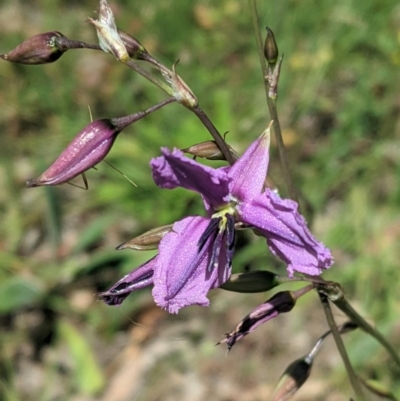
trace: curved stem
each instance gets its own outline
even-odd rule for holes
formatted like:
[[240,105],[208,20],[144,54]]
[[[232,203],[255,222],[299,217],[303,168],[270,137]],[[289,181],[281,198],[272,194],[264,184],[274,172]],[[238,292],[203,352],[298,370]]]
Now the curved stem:
[[382,334],[369,324],[367,322],[363,317],[356,312],[347,300],[344,297],[333,302],[343,312],[363,330],[374,338],[384,347],[395,362],[400,369],[400,358],[396,351],[393,347]]
[[326,319],[330,328],[332,335],[333,336],[338,350],[344,363],[346,370],[348,376],[352,387],[354,391],[357,401],[361,401],[365,399],[362,392],[361,385],[352,367],[345,348],[340,334],[333,317],[332,311],[329,304],[328,298],[324,293],[318,292],[320,299],[322,305],[325,313]]

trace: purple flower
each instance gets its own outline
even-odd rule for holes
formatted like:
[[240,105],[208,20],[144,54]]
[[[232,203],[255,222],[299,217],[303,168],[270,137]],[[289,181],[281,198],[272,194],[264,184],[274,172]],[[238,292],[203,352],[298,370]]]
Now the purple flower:
[[[158,305],[175,314],[180,308],[194,304],[208,306],[209,302],[206,296],[209,290],[223,284],[230,277],[235,234],[234,223],[241,222],[254,228],[265,237],[272,252],[286,262],[290,277],[295,271],[312,275],[318,275],[332,264],[332,258],[328,249],[314,238],[307,228],[304,218],[297,213],[297,204],[290,200],[283,200],[276,194],[264,186],[268,165],[269,129],[260,138],[253,143],[233,166],[215,169],[200,164],[184,156],[180,150],[162,149],[163,156],[153,159],[151,163],[154,179],[158,186],[169,189],[181,187],[198,192],[202,195],[208,217],[191,216],[175,223],[170,233],[166,234],[160,242],[159,253],[152,264],[153,297]],[[129,281],[128,275],[112,287],[106,294],[110,295],[123,280],[127,286],[135,283]],[[146,268],[146,264],[138,268],[139,272]],[[113,304],[120,303],[117,299],[111,299]]]

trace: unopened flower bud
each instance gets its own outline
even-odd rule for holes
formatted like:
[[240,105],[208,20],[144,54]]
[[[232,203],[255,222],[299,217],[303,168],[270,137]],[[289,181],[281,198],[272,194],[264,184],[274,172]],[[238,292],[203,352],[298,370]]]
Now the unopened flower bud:
[[121,39],[128,53],[131,58],[140,60],[144,60],[146,55],[148,54],[147,50],[144,47],[138,40],[127,33],[118,29],[118,32]]
[[274,34],[272,30],[270,28],[266,27],[267,33],[264,46],[264,55],[269,65],[275,65],[278,59],[279,53],[276,41],[275,40]]
[[59,59],[66,50],[60,49],[57,45],[57,38],[64,38],[66,37],[59,32],[54,31],[50,32],[42,33],[29,38],[8,53],[0,55],[0,58],[11,62],[23,64],[29,64],[33,65],[51,63]]
[[79,41],[71,40],[59,32],[55,31],[40,34],[29,38],[7,54],[0,55],[0,58],[14,63],[27,64],[33,65],[51,63],[59,59],[67,50],[80,48],[100,50],[99,46]]
[[195,108],[198,104],[198,100],[197,98],[189,87],[183,80],[176,72],[176,67],[177,61],[173,66],[172,71],[166,69],[162,69],[161,72],[166,80],[169,84],[170,82],[173,93],[174,98],[175,97],[176,101],[180,103],[186,107],[191,110]]
[[171,225],[166,225],[158,227],[154,229],[150,230],[143,234],[120,245],[115,249],[120,250],[127,248],[137,250],[152,250],[157,249],[160,242],[163,237],[168,233],[172,231],[173,224],[169,224]]
[[229,351],[235,343],[254,330],[263,323],[279,315],[279,314],[291,311],[295,305],[298,298],[314,288],[311,284],[296,291],[284,291],[276,294],[264,303],[257,307],[240,322],[231,332],[226,334],[226,338],[217,344],[226,343]]
[[306,381],[310,376],[313,360],[310,360],[307,356],[296,360],[287,367],[285,371],[281,377],[272,397],[271,401],[283,401],[287,399],[293,395]]
[[245,273],[232,274],[228,280],[223,284],[219,287],[225,290],[237,292],[242,293],[255,293],[267,291],[275,287],[280,284],[276,274],[266,271],[254,271],[250,272],[243,272]]
[[39,178],[26,181],[27,187],[34,187],[46,185],[57,185],[65,183],[93,167],[105,158],[112,146],[118,134],[124,129],[131,124],[175,100],[174,98],[169,98],[150,108],[124,117],[109,119],[103,119],[97,120],[91,123],[80,132],[76,136],[56,160]]
[[99,13],[99,20],[95,20],[91,18],[87,19],[95,26],[100,46],[104,51],[112,54],[120,61],[125,62],[130,58],[127,50],[118,32],[113,13],[106,0],[100,0]]
[[[219,148],[215,141],[206,141],[189,147],[181,150],[186,153],[188,153],[196,157],[204,158],[210,160],[227,160]],[[239,156],[228,144],[228,148],[237,160]]]
[[27,187],[34,187],[46,185],[56,185],[65,183],[99,163],[108,153],[121,130],[113,124],[111,120],[107,119],[101,119],[91,123],[81,131],[78,134],[56,160],[39,178],[30,180],[26,182]]

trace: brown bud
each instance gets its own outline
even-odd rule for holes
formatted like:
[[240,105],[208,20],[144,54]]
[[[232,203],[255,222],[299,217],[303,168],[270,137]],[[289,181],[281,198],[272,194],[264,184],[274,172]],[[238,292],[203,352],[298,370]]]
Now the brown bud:
[[278,384],[272,397],[272,401],[283,401],[287,399],[293,395],[303,385],[310,375],[313,361],[307,357],[303,357],[291,363],[286,369],[284,373],[281,377]]
[[145,48],[144,47],[138,40],[127,33],[118,29],[118,33],[128,53],[131,58],[139,60],[143,60],[144,59],[144,55],[148,54]]
[[266,27],[267,33],[264,46],[264,55],[269,65],[275,65],[277,61],[279,55],[279,51],[275,39],[273,31],[270,28]]
[[[204,158],[210,160],[226,160],[226,159],[219,148],[215,141],[206,141],[189,147],[181,150],[186,153],[188,153],[196,157]],[[228,144],[228,147],[232,154],[233,154],[239,158],[239,156]]]
[[120,245],[115,249],[120,250],[127,248],[137,250],[152,250],[157,249],[160,242],[163,237],[168,233],[172,231],[173,224],[168,225],[164,225],[148,231],[147,232],[124,243]]
[[198,105],[198,100],[197,98],[190,88],[176,72],[176,66],[179,61],[179,59],[173,66],[171,71],[165,68],[159,69],[166,80],[166,81],[170,83],[172,89],[173,95],[177,102],[192,110]]
[[11,62],[23,64],[29,64],[33,65],[51,63],[60,58],[67,49],[60,49],[57,44],[57,39],[62,38],[68,39],[59,32],[55,31],[42,33],[29,38],[8,53],[0,55],[0,58]]

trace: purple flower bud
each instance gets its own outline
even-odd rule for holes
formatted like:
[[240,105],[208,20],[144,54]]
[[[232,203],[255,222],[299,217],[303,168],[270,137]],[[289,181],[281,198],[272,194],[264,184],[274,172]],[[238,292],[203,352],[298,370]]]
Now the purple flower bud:
[[100,50],[99,46],[69,39],[58,31],[54,31],[44,33],[31,37],[6,54],[0,54],[0,58],[14,63],[27,64],[33,65],[51,63],[59,59],[67,50],[82,48]]
[[226,334],[226,338],[218,343],[227,343],[228,347],[229,351],[235,343],[254,330],[263,323],[279,315],[279,314],[291,311],[295,305],[298,298],[314,288],[312,284],[296,291],[284,291],[276,294],[266,302],[257,307],[240,322],[230,333]]
[[29,38],[8,53],[0,55],[0,58],[11,62],[23,64],[29,64],[33,65],[51,63],[60,58],[67,49],[60,49],[57,45],[57,38],[67,38],[59,32],[55,31],[42,33]]
[[80,132],[78,134],[56,160],[39,178],[30,180],[26,182],[27,187],[34,187],[46,185],[56,185],[65,183],[99,163],[107,155],[113,144],[115,139],[122,129],[114,125],[110,119],[101,119],[91,123]]
[[91,123],[79,133],[55,161],[39,178],[26,181],[27,187],[34,187],[46,185],[59,185],[67,182],[91,168],[103,160],[110,150],[117,136],[124,128],[164,106],[174,101],[174,98],[169,98],[146,110],[138,112],[134,114],[119,118],[97,120]]

